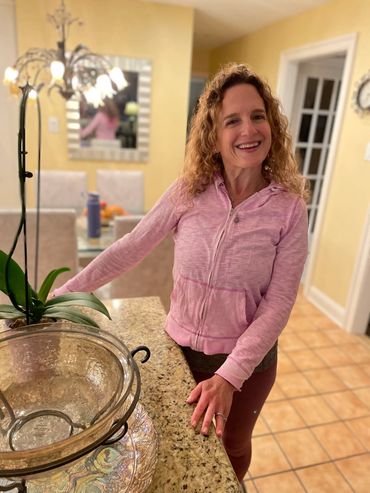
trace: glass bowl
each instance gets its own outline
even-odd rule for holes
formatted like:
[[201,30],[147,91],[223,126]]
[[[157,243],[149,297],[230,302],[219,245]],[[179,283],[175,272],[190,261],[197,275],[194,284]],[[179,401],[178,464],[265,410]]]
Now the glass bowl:
[[57,322],[49,324],[40,324],[0,333],[0,477],[22,478],[67,464],[93,450],[99,445],[109,443],[109,438],[126,423],[136,404],[140,390],[140,375],[136,364],[128,348],[117,338],[107,332],[68,322]]

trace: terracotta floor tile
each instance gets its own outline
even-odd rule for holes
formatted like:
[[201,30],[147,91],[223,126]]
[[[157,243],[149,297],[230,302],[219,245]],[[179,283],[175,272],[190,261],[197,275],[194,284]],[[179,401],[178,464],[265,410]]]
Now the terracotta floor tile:
[[296,372],[294,373],[283,374],[277,376],[279,386],[286,396],[290,398],[297,397],[312,395],[316,394],[315,390],[301,372]]
[[334,366],[333,371],[338,377],[347,387],[352,389],[361,387],[370,386],[370,376],[363,371],[360,366],[356,365],[349,365],[351,366],[335,367]]
[[250,470],[245,479],[249,493],[370,493],[370,338],[362,335],[349,334],[317,310],[303,295],[303,286],[300,286],[298,295],[286,328],[279,339],[279,348],[277,381],[270,394],[256,425],[253,435],[253,457]]
[[369,363],[370,361],[370,348],[369,348],[365,346],[361,343],[358,343],[354,344],[346,344],[342,346],[341,345],[341,349],[345,350],[353,362],[358,363]]
[[293,467],[302,467],[329,461],[329,456],[321,446],[309,429],[302,429],[281,433],[274,434]]
[[370,350],[370,337],[365,335],[359,335],[358,338],[358,342],[364,346],[367,350]]
[[312,431],[325,450],[326,450],[332,459],[339,459],[366,452],[365,448],[353,434],[345,425],[344,423],[339,422],[313,427]]
[[322,348],[314,349],[315,354],[321,358],[323,362],[327,364],[327,366],[331,367],[338,366],[344,366],[352,363],[352,361],[346,353],[341,351],[338,347],[334,347],[327,348]]
[[303,314],[310,317],[321,316],[322,316],[322,312],[320,312],[320,310],[313,305],[309,303],[305,304],[302,304],[300,307]]
[[307,425],[311,426],[337,421],[338,419],[336,415],[326,403],[322,397],[318,396],[311,396],[302,398],[294,399],[290,401],[292,405],[297,411],[304,420]]
[[248,493],[258,493],[256,488],[255,488],[254,484],[252,480],[244,480],[245,485]]
[[334,344],[339,345],[351,344],[357,341],[357,339],[355,335],[354,334],[350,334],[344,331],[345,330],[340,328],[338,329],[325,332],[327,336]]
[[350,428],[355,435],[367,449],[370,452],[370,416],[365,418],[360,418],[346,421],[347,426]]
[[341,474],[333,464],[325,464],[311,467],[296,471],[304,486],[307,493],[350,493],[353,491]]
[[357,389],[353,391],[356,396],[369,408],[369,413],[370,411],[370,387],[366,387],[368,388],[358,389]]
[[304,489],[297,478],[297,476],[292,472],[288,472],[286,473],[282,473],[262,478],[255,479],[255,483],[258,489],[258,493],[305,493]]
[[335,323],[322,314],[318,314],[320,315],[313,315],[309,317],[310,322],[312,322],[317,328],[330,331],[334,329],[335,330],[339,330],[345,331],[342,329]]
[[304,315],[301,309],[299,304],[297,302],[293,307],[290,316],[290,318],[298,316],[302,316],[303,317]]
[[370,454],[365,454],[365,455],[348,459],[340,460],[335,463],[339,469],[351,485],[356,493],[369,493],[370,477]]
[[253,437],[256,436],[267,434],[271,433],[271,432],[267,426],[265,421],[263,417],[260,415],[257,420],[256,424],[253,431]]
[[306,370],[322,368],[326,366],[324,362],[310,349],[303,350],[295,350],[290,352],[289,355],[292,360],[297,367],[300,371]]
[[262,413],[263,417],[268,425],[272,432],[285,431],[305,427],[305,423],[294,408],[287,400],[286,400],[281,402],[274,402],[266,403],[263,408]]
[[350,390],[346,391],[324,394],[323,397],[339,418],[344,419],[350,419],[352,418],[368,416],[370,412],[369,408],[356,396],[354,392]]
[[347,388],[344,384],[335,374],[332,370],[327,368],[322,368],[324,369],[304,371],[303,374],[315,389],[319,392],[329,392],[341,390],[345,390]]
[[269,395],[267,401],[274,401],[281,400],[285,399],[285,396],[277,382],[275,382],[271,390]]
[[272,435],[267,435],[265,436],[257,437],[252,439],[252,445],[253,451],[252,462],[249,471],[252,478],[265,475],[289,470],[290,466],[288,462]]
[[289,355],[281,351],[279,351],[278,358],[278,370],[277,368],[278,373],[287,373],[296,372],[297,368],[293,362]]
[[291,328],[295,331],[300,334],[305,332],[306,331],[311,331],[316,328],[314,324],[310,321],[310,319],[303,315],[294,315],[289,318],[289,320],[287,326]]
[[364,363],[366,364],[361,364],[361,368],[366,374],[370,376],[370,363]]
[[309,330],[299,334],[299,337],[306,343],[307,347],[312,348],[332,346],[333,342],[323,331],[319,330]]
[[289,333],[290,334],[286,334],[283,332],[279,339],[279,345],[282,350],[286,352],[288,352],[294,350],[305,349],[306,345],[297,335]]

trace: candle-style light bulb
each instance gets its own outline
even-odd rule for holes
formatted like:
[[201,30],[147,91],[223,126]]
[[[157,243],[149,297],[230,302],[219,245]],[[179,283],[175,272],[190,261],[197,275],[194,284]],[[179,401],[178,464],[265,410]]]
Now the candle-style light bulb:
[[50,65],[50,69],[53,80],[62,80],[64,75],[65,69],[65,68],[64,64],[60,61],[54,60]]
[[15,83],[17,79],[19,74],[17,70],[13,67],[8,66],[5,70],[4,73],[4,79],[3,81],[5,85],[10,85]]
[[128,83],[122,71],[119,67],[116,66],[108,72],[111,79],[114,83],[119,91],[127,87]]
[[106,97],[110,98],[113,97],[113,96],[116,91],[113,89],[110,78],[107,74],[102,74],[97,77],[96,83],[96,87],[100,94],[102,100]]

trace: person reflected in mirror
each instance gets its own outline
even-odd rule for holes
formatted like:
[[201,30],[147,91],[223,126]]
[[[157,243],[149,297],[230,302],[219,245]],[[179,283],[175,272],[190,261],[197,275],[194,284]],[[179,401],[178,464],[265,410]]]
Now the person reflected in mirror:
[[60,294],[70,291],[89,291],[94,290],[136,265],[171,231],[175,240],[174,281],[170,310],[166,320],[166,331],[182,349],[197,383],[187,399],[187,403],[194,406],[189,424],[206,436],[210,432],[211,423],[215,421],[216,433],[222,440],[237,476],[241,482],[251,462],[251,439],[254,426],[275,380],[277,364],[277,340],[287,322],[296,297],[307,253],[307,207],[308,191],[305,178],[301,174],[293,154],[287,121],[267,83],[245,65],[232,63],[222,68],[208,84],[200,98],[197,110],[192,119],[187,147],[183,174],[165,193],[131,233],[127,234],[102,253],[80,273],[55,292]]
[[116,133],[120,123],[118,109],[114,99],[108,98],[104,98],[104,105],[100,107],[86,127],[82,128],[80,132],[80,136],[82,139],[93,138],[91,137],[102,140],[114,140],[116,137]]

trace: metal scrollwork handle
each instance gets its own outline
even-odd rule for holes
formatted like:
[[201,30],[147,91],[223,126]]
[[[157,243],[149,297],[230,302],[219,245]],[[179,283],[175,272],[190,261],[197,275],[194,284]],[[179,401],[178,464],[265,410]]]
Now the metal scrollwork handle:
[[8,485],[0,485],[0,492],[4,492],[14,490],[12,489],[17,488],[18,492],[19,493],[27,493],[27,489],[25,480],[22,480],[20,483],[16,482],[14,482]]
[[[113,445],[124,437],[128,430],[128,424],[126,421],[123,426],[123,430],[117,435],[107,439],[100,445],[105,446]],[[119,422],[117,421],[113,424],[112,428]]]
[[143,351],[147,354],[141,359],[141,363],[144,363],[150,359],[151,353],[148,347],[141,345],[143,346],[139,346],[130,352],[133,358],[138,352]]

